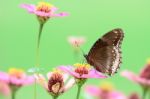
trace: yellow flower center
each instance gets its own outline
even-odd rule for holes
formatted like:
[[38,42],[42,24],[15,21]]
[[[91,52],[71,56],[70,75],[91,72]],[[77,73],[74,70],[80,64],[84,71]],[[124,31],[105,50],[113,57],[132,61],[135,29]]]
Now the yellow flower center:
[[148,64],[150,64],[150,58],[148,58],[147,61]]
[[53,7],[53,5],[47,2],[39,2],[36,8],[38,12],[39,11],[46,12],[46,13],[50,12],[52,7]]
[[22,69],[10,68],[8,72],[9,72],[9,75],[19,78],[23,77],[25,74],[23,70]]
[[88,64],[82,64],[78,63],[73,65],[76,66],[75,72],[81,74],[79,75],[88,74],[89,73],[90,65]]
[[73,65],[76,66],[78,68],[84,67],[88,69],[90,68],[90,65],[89,64],[85,64],[77,63]]
[[52,70],[52,73],[60,74],[64,73],[60,70],[55,68]]
[[112,91],[114,89],[113,85],[109,82],[105,82],[100,85],[101,90],[108,92]]

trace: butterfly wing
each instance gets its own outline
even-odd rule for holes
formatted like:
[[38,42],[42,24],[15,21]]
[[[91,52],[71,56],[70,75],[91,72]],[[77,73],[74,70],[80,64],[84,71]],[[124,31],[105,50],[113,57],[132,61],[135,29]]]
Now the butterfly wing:
[[97,70],[103,73],[107,73],[108,75],[112,75],[116,72],[120,65],[121,61],[121,55],[120,46],[123,39],[124,35],[123,31],[120,29],[115,29],[105,34],[103,37],[96,41],[96,42],[90,50],[87,56],[86,57],[87,62],[91,65],[95,67],[96,69]]

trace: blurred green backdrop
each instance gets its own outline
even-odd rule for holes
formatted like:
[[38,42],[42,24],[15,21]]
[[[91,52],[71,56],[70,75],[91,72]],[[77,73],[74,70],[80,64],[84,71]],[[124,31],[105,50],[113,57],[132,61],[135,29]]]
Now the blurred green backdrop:
[[[45,26],[44,29],[41,42],[41,67],[45,68],[47,71],[52,70],[55,66],[62,65],[74,64],[72,50],[66,39],[70,35],[81,35],[86,37],[87,41],[82,48],[85,52],[88,52],[93,43],[101,36],[108,31],[114,28],[119,27],[123,29],[125,33],[125,37],[122,48],[123,54],[123,63],[118,73],[114,76],[105,80],[97,79],[88,80],[88,84],[92,84],[99,85],[101,81],[112,81],[116,88],[117,89],[123,92],[127,95],[135,91],[140,93],[141,91],[139,86],[121,77],[119,74],[122,70],[127,69],[138,73],[146,61],[145,61],[150,55],[150,45],[149,47],[150,39],[150,4],[150,0],[52,0],[48,2],[50,2],[60,9],[58,11],[66,11],[70,13],[70,17],[58,18],[54,18],[48,21]],[[0,71],[6,71],[11,67],[15,67],[22,68],[26,70],[34,66],[35,62],[35,53],[36,43],[38,28],[38,22],[35,16],[29,14],[23,9],[19,8],[20,3],[32,3],[36,4],[39,0],[0,0]],[[21,88],[18,92],[17,99],[33,99],[33,93],[34,91],[33,86],[29,86]],[[49,99],[51,98],[42,87],[38,86],[38,99],[43,99],[41,98]],[[76,86],[59,98],[62,99],[68,99],[74,97],[76,90]]]

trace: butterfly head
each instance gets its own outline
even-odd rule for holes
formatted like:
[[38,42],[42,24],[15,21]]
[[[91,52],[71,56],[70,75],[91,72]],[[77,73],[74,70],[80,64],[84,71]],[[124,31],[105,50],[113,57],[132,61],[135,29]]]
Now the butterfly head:
[[87,54],[83,54],[84,58],[87,59],[88,57],[88,55]]

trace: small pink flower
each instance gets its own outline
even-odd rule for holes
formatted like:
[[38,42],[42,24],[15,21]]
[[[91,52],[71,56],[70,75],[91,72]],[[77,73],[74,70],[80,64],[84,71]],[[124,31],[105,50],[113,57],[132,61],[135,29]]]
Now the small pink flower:
[[0,94],[5,95],[6,96],[10,94],[10,89],[7,83],[0,81]]
[[12,69],[9,69],[9,73],[1,72],[0,73],[0,81],[2,81],[6,83],[11,86],[15,86],[18,87],[31,84],[34,82],[34,77],[32,76],[27,76],[23,70],[14,68],[10,68]]
[[86,64],[81,64],[77,63],[76,65],[75,63],[76,68],[72,66],[61,66],[58,68],[67,73],[68,73],[74,77],[78,79],[82,79],[83,77],[83,79],[92,78],[106,78],[108,77],[103,74],[99,72],[94,69],[92,69],[91,70],[90,65]]
[[74,48],[75,46],[75,48],[84,44],[86,40],[85,37],[81,37],[72,36],[68,37],[68,41]]
[[75,80],[74,79],[70,79],[66,84],[66,82],[68,78],[68,75],[64,73],[63,73],[57,69],[58,70],[52,71],[54,72],[50,72],[47,74],[48,82],[42,74],[39,74],[35,75],[35,76],[37,80],[51,95],[58,96],[63,93],[70,89],[75,83]]
[[85,91],[95,97],[97,97],[97,99],[126,99],[126,98],[122,93],[115,90],[112,90],[112,87],[111,89],[109,85],[109,87],[104,85],[101,87],[103,88],[99,87],[101,88],[94,86],[87,86],[85,89]]
[[149,87],[150,85],[150,64],[149,62],[141,72],[140,75],[137,75],[129,71],[127,71],[127,70],[122,72],[121,75],[127,78],[132,81],[141,85],[144,87]]
[[39,2],[39,4],[37,6],[32,4],[21,4],[21,7],[27,10],[29,13],[34,14],[38,17],[39,21],[45,23],[47,19],[48,20],[49,18],[56,17],[61,17],[68,16],[68,13],[64,12],[56,14],[55,12],[57,11],[57,8],[51,4],[47,2]]

